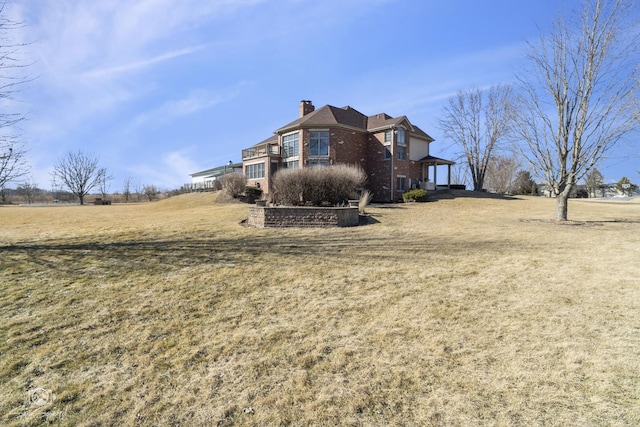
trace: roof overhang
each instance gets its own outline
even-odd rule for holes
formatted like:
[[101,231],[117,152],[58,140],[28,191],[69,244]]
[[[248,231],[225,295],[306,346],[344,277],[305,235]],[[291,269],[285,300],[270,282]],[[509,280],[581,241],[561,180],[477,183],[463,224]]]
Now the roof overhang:
[[420,163],[431,165],[452,165],[456,164],[456,162],[432,156],[427,156],[417,161]]

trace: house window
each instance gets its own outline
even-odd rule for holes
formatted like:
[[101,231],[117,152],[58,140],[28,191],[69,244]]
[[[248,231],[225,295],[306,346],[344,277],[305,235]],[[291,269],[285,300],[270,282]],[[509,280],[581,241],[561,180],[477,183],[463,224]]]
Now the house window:
[[393,130],[389,129],[385,131],[384,140],[384,160],[391,159],[392,155],[391,154],[392,134]]
[[297,157],[299,154],[299,134],[297,133],[287,135],[283,136],[283,158],[292,157]]
[[389,129],[385,131],[384,140],[385,145],[391,144],[392,140],[392,131],[393,130]]
[[404,145],[405,143],[405,129],[400,127],[397,130],[397,140],[398,144],[400,144]]
[[404,192],[406,188],[406,177],[402,176],[398,176],[397,179],[397,183],[396,188],[398,192]]
[[329,156],[329,131],[310,131],[309,148],[309,156]]
[[246,168],[245,173],[248,179],[259,179],[264,178],[265,174],[265,172],[264,163],[259,163],[255,164],[247,165]]
[[399,145],[397,148],[397,159],[400,160],[405,160],[406,158],[406,147],[404,146]]
[[287,161],[283,162],[283,168],[290,169],[298,169],[299,167],[299,161],[297,160],[293,160],[295,161]]
[[317,167],[329,167],[329,162],[328,160],[316,159],[310,159],[308,163],[310,168]]

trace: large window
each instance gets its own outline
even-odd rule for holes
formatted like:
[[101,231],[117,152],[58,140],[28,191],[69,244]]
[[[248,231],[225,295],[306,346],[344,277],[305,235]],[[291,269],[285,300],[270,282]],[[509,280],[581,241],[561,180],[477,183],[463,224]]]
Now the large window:
[[329,131],[310,131],[309,150],[309,157],[329,156]]
[[290,169],[298,169],[299,167],[299,161],[297,160],[293,160],[295,161],[287,161],[283,162],[283,168]]
[[406,143],[405,140],[405,129],[400,127],[397,130],[397,143],[400,144],[404,145]]
[[283,136],[283,158],[292,157],[297,157],[299,154],[299,135],[297,132],[295,133]]
[[245,173],[248,179],[259,179],[264,178],[265,174],[265,167],[264,163],[258,163],[256,164],[251,164],[246,166],[246,168]]

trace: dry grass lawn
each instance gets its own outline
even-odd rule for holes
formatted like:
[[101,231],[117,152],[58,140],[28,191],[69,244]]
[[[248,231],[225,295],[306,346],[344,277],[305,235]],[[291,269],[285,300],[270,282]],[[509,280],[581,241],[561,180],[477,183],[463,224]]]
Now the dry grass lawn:
[[539,198],[504,199],[467,197],[459,194],[427,203],[367,208],[375,223],[355,228],[319,230],[254,230],[239,224],[247,215],[247,205],[214,203],[215,194],[184,195],[153,204],[68,207],[0,207],[0,425],[198,425],[511,426],[640,426],[640,202],[569,201],[571,223],[562,225],[547,220],[554,215],[554,200]]

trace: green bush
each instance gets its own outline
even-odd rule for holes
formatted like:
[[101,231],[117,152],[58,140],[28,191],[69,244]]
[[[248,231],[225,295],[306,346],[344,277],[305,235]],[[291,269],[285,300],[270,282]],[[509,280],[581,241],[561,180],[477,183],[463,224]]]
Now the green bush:
[[259,188],[252,186],[246,186],[244,192],[247,197],[255,200],[260,198],[262,194],[262,190]]
[[427,191],[424,189],[413,189],[411,190],[405,191],[402,196],[404,202],[409,202],[413,201],[420,202],[426,201],[427,195]]
[[325,168],[318,167],[314,168],[282,169],[275,174],[273,182],[275,200],[278,204],[298,206],[310,204],[318,207],[323,204],[338,205],[346,203],[348,199],[357,199],[356,191],[363,186],[366,180],[366,175],[361,167],[343,164]]

